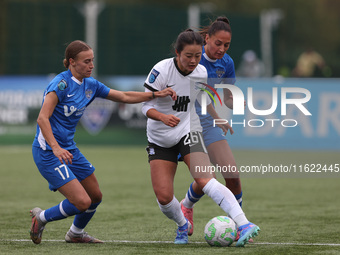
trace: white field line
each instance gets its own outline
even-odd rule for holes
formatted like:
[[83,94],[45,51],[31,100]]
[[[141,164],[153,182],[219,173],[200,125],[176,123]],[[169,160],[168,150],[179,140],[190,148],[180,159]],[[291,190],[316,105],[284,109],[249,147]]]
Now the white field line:
[[[337,243],[284,243],[272,242],[274,243],[268,242],[254,242],[256,243],[248,244],[249,245],[273,245],[294,246],[339,246],[340,248],[340,243],[336,244]],[[156,244],[169,243],[173,243],[173,241],[142,241],[122,240],[103,240],[105,244],[106,243],[128,243],[149,244]],[[31,242],[31,240],[29,239],[0,239],[0,242]],[[42,242],[66,242],[63,240],[42,240]],[[207,242],[189,242],[189,244],[204,244]]]

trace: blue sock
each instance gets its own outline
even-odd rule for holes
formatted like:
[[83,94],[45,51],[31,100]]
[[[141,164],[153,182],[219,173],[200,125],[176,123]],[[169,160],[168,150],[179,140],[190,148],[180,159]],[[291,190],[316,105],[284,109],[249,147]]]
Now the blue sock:
[[193,183],[192,182],[188,191],[188,198],[189,198],[191,202],[196,203],[204,194],[204,193],[200,195],[195,193],[192,187]]
[[237,195],[235,195],[235,197],[241,208],[242,208],[242,190],[241,193]]
[[81,211],[76,208],[72,203],[70,203],[68,199],[65,199],[59,204],[46,210],[44,214],[45,218],[48,222],[58,220],[63,219],[70,216],[81,213]]
[[101,202],[97,202],[99,203],[93,203],[85,212],[76,215],[73,223],[76,227],[80,229],[84,229],[85,227],[91,219],[95,213],[96,211],[96,209]]
[[198,202],[200,199],[204,194],[204,193],[200,195],[194,192],[193,188],[192,187],[193,183],[191,183],[191,184],[186,195],[186,199],[184,201],[183,205],[188,208],[192,208],[196,202]]

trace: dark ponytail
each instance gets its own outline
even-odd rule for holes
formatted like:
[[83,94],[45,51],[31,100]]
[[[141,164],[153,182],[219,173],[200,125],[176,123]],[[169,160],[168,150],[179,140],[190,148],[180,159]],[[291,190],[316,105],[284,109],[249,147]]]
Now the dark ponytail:
[[179,53],[181,53],[185,46],[188,45],[198,44],[203,46],[203,39],[200,34],[201,33],[196,32],[191,29],[186,29],[185,31],[181,32],[178,36],[176,41],[174,45],[174,49]]
[[222,30],[230,33],[231,35],[232,33],[232,32],[229,19],[227,17],[221,16],[220,16],[213,22],[208,26],[202,28],[199,32],[204,39],[208,33],[209,37],[213,35],[217,32]]

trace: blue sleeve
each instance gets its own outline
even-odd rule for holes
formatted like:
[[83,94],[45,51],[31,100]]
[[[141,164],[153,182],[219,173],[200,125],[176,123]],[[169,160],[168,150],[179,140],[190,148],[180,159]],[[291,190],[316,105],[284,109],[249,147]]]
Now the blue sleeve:
[[56,78],[51,81],[46,90],[45,95],[46,95],[50,92],[55,92],[58,98],[59,102],[62,102],[66,95],[69,88],[67,83],[65,79],[62,78],[64,77],[58,76]]
[[102,83],[98,81],[95,82],[97,82],[96,97],[106,98],[108,95],[110,90],[111,89]]

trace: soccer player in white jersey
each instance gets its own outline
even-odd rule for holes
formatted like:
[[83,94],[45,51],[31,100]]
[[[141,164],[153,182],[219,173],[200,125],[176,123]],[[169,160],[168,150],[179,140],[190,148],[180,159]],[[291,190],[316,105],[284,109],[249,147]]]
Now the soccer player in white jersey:
[[[228,18],[224,17],[219,17],[208,26],[203,28],[200,32],[205,40],[205,44],[203,48],[203,55],[199,63],[206,67],[208,74],[208,82],[211,87],[215,89],[215,84],[224,83],[231,84],[235,84],[235,72],[233,59],[226,53],[229,48],[231,42],[232,32]],[[203,138],[211,161],[213,165],[217,165],[223,167],[236,169],[236,162],[226,137],[220,128],[213,125],[214,116],[206,115],[201,114],[201,107],[196,103],[196,110],[199,116],[203,130]],[[185,197],[181,202],[181,207],[184,214],[193,226],[193,210],[194,205],[204,194],[202,190],[195,181],[190,186]],[[242,194],[241,183],[238,171],[232,172],[222,172],[227,186],[232,192],[242,208]],[[227,89],[223,89],[224,99],[224,104],[228,107],[232,109],[233,102],[231,92]],[[193,234],[193,228],[192,226],[189,235]],[[214,91],[207,88],[213,95]]]
[[75,243],[98,243],[103,242],[85,233],[84,229],[96,211],[97,206],[101,203],[102,195],[96,178],[94,174],[95,167],[87,160],[77,147],[73,139],[77,124],[83,114],[86,107],[97,97],[105,98],[116,102],[137,103],[147,101],[159,97],[166,97],[170,100],[176,99],[176,93],[170,88],[155,92],[123,92],[111,89],[90,76],[94,66],[94,56],[92,48],[84,42],[78,40],[70,43],[67,47],[65,53],[64,65],[68,70],[57,75],[50,83],[45,91],[42,106],[37,121],[37,130],[32,148],[33,158],[42,176],[48,181],[50,190],[54,191],[58,190],[66,198],[57,205],[45,210],[37,207],[31,210],[32,223],[30,234],[32,241],[36,244],[40,243],[45,225],[49,222],[63,219],[70,216],[76,215],[73,223],[65,238],[66,242]]
[[[202,128],[195,107],[196,100],[201,98],[200,94],[207,79],[207,72],[204,66],[199,65],[202,53],[203,39],[200,34],[189,29],[179,34],[175,44],[176,57],[163,60],[154,66],[145,82],[146,91],[156,92],[168,87],[172,88],[177,93],[177,99],[174,103],[168,98],[158,98],[144,103],[142,109],[144,114],[148,117],[147,134],[149,144],[147,149],[151,171],[151,178],[154,191],[161,211],[178,226],[175,244],[188,244],[188,231],[191,225],[182,213],[180,204],[174,195],[173,184],[178,161],[178,154],[180,153],[199,187],[217,204],[242,228],[250,224],[240,206],[231,191],[216,180],[210,171],[195,171],[197,166],[207,169],[211,164],[203,142],[201,134]],[[258,226],[254,225],[241,232],[241,236],[236,246],[244,246],[249,238],[256,235],[259,230]],[[206,109],[215,118],[219,118],[211,102]],[[222,125],[221,127],[225,133],[230,129],[230,125]]]

